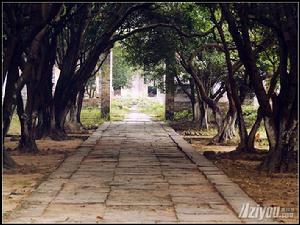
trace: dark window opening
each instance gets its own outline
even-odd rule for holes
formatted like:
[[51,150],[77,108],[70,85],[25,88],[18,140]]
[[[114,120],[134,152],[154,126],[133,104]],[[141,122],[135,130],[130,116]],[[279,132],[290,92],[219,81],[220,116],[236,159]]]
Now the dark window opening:
[[157,87],[152,86],[148,86],[148,96],[151,97],[155,97],[157,94]]

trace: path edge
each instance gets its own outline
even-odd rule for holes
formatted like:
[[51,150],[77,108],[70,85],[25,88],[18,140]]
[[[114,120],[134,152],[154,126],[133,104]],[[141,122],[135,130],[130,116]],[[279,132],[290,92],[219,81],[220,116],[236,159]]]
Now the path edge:
[[[240,211],[245,209],[243,204],[240,202],[249,203],[249,207],[254,207],[261,206],[253,199],[243,190],[234,182],[221,170],[212,162],[208,159],[202,154],[198,151],[179,134],[171,127],[165,123],[161,123],[162,128],[167,132],[169,136],[178,147],[192,162],[196,164],[198,169],[206,178],[212,185],[236,215],[243,223],[270,223],[275,224],[280,223],[274,219],[265,218],[262,220],[253,219],[245,218],[239,216],[240,214],[245,215]],[[224,179],[221,183],[220,178]]]

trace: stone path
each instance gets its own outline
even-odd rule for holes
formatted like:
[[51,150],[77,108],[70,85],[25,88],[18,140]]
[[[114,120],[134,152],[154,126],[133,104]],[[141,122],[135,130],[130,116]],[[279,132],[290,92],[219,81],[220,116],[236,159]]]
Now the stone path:
[[216,168],[200,157],[200,161],[206,165],[197,165],[193,160],[198,157],[189,156],[180,149],[176,142],[175,132],[170,128],[157,122],[153,122],[146,115],[132,112],[124,122],[107,123],[102,126],[82,144],[75,154],[67,158],[63,164],[24,201],[21,207],[15,211],[10,220],[5,222],[13,223],[140,223],[237,223],[241,222],[227,202],[206,177],[216,175],[213,179],[217,179],[223,173],[208,168]]

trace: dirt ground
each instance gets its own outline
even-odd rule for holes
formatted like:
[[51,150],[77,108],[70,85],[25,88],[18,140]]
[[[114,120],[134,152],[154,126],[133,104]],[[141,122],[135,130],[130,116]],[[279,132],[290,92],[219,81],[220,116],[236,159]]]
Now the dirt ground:
[[[294,209],[294,218],[290,219],[284,219],[283,222],[288,223],[294,223],[299,221],[298,210],[298,173],[276,174],[268,174],[257,171],[257,167],[261,162],[266,152],[262,150],[261,154],[250,157],[241,156],[240,158],[232,159],[222,156],[214,155],[207,157],[212,160],[217,167],[221,169],[251,197],[258,203],[264,206],[277,206]],[[223,145],[208,145],[209,141],[211,137],[206,136],[198,137],[186,137],[187,142],[188,141],[201,152],[209,151],[214,152],[229,152],[235,149],[236,145],[221,146]]]
[[21,154],[17,151],[13,150],[18,144],[17,140],[5,142],[5,146],[8,152],[21,168],[19,168],[12,170],[3,170],[2,187],[3,188],[2,195],[2,214],[4,217],[9,215],[9,212],[17,207],[23,199],[31,193],[42,181],[46,179],[48,175],[58,167],[68,155],[69,155],[83,142],[83,138],[72,138],[74,139],[64,141],[42,140],[36,140],[40,152],[36,154]]

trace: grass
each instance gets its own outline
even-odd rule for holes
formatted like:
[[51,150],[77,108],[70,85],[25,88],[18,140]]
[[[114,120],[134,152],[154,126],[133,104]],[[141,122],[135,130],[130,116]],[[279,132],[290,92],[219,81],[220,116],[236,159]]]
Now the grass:
[[[249,133],[252,127],[252,126],[255,122],[257,114],[257,109],[254,107],[250,105],[244,105],[242,106],[243,114],[245,122],[248,131]],[[260,132],[260,136],[262,139],[266,139],[267,138],[265,128],[262,121],[260,126],[258,130],[259,134]]]
[[256,110],[253,106],[249,105],[243,105],[242,107],[243,115],[246,125],[246,127],[250,127],[251,129],[252,123],[253,125],[256,119],[257,113],[257,108]]
[[112,100],[111,109],[111,120],[114,121],[119,121],[123,120],[132,107],[135,106],[137,111],[144,113],[150,116],[155,120],[164,120],[164,106],[161,104],[149,98],[144,97],[136,98],[123,97],[121,98],[114,99]]
[[[81,120],[82,124],[86,127],[101,125],[104,121],[105,120],[101,119],[101,113],[99,108],[86,107],[88,108],[83,108],[81,112]],[[20,125],[18,116],[14,113],[12,117],[12,118],[10,126],[8,133],[10,135],[20,135]]]
[[161,121],[165,120],[165,109],[164,105],[160,104],[160,103],[155,101],[148,98],[141,98],[136,101],[138,101],[137,103],[138,111],[146,114],[150,116],[155,120],[157,121]]
[[[246,126],[248,133],[249,133],[256,119],[257,113],[257,109],[254,107],[250,105],[244,105],[243,107],[242,105],[243,114]],[[213,136],[217,134],[217,130],[215,126],[211,124],[208,130],[204,129],[187,129],[185,133],[187,135],[194,135],[209,136]],[[264,147],[268,146],[268,142],[264,125],[262,120],[260,127],[257,132],[260,134],[260,140],[256,142],[256,145],[260,147]],[[179,121],[177,122],[185,121],[189,120],[190,122],[192,119],[192,115],[190,111],[188,110],[181,110],[183,111],[175,112],[174,115],[174,121]],[[238,143],[239,141],[238,134],[238,130],[236,130],[236,133],[237,137],[230,140],[225,143],[227,145],[233,145]]]
[[208,129],[202,129],[201,131],[201,135],[208,136],[215,136],[217,133],[217,128],[215,127],[210,126]]
[[211,126],[207,129],[194,129],[196,128],[185,130],[184,133],[185,135],[189,135],[194,136],[192,135],[201,136],[215,136],[217,133],[217,129],[214,127]]
[[104,121],[101,117],[101,113],[99,108],[93,107],[86,107],[88,108],[83,108],[81,111],[81,122],[83,126],[88,127],[93,126],[97,126],[101,125]]
[[193,118],[193,116],[191,110],[181,110],[183,111],[174,112],[174,120],[177,121],[188,120],[192,120]]
[[111,105],[111,110],[110,117],[111,121],[120,121],[124,120],[124,119],[126,115],[129,111],[131,107],[133,104],[131,99],[125,99],[121,98],[123,99],[113,99]]
[[21,131],[19,119],[17,115],[18,114],[13,114],[10,126],[8,132],[8,134],[13,135],[20,135]]

